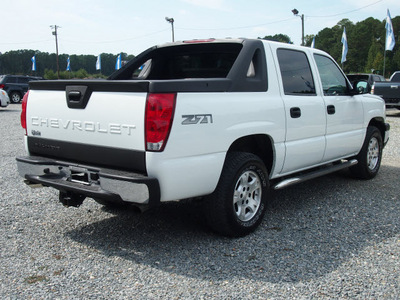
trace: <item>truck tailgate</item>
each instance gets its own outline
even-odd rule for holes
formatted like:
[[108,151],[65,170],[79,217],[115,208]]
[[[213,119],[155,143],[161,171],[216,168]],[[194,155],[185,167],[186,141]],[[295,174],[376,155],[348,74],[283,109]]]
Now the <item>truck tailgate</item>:
[[102,85],[98,82],[86,83],[82,81],[73,83],[63,82],[47,82],[31,85],[27,107],[27,143],[30,154],[65,160],[88,163],[131,170],[144,171],[145,167],[144,157],[145,153],[144,116],[147,93],[142,91],[144,87],[132,85],[127,88],[113,88],[113,84]]
[[385,99],[399,99],[400,97],[400,83],[395,83],[385,82],[383,83],[375,83],[375,85],[374,94],[375,94],[384,98]]

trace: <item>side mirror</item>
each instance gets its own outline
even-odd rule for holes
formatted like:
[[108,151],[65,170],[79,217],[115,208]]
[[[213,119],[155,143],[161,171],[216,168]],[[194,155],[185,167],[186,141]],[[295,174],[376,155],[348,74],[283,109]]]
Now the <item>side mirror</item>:
[[362,86],[358,86],[357,89],[359,94],[361,94],[368,93],[364,90],[366,89]]
[[367,81],[363,80],[357,80],[353,82],[352,81],[353,88],[350,92],[351,95],[364,94],[369,92],[369,85]]

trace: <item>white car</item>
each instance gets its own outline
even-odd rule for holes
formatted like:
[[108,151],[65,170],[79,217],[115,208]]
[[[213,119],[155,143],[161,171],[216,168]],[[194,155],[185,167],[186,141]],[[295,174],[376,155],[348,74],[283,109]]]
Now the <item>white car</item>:
[[10,100],[8,95],[7,94],[4,90],[0,90],[0,107],[6,107],[10,104]]

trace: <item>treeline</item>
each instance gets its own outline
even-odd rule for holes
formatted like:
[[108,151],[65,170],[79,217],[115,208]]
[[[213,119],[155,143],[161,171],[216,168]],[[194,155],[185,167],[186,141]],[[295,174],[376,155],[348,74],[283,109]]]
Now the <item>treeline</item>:
[[[341,38],[344,26],[346,30],[348,47],[347,59],[343,66],[345,73],[362,72],[383,74],[386,33],[385,25],[387,20],[380,21],[371,17],[355,24],[348,19],[344,19],[332,28],[326,28],[314,35],[305,35],[305,45],[310,46],[315,36],[315,48],[327,51],[339,64],[341,60],[342,50]],[[32,50],[19,50],[3,53],[0,57],[0,74],[17,74],[41,76],[47,79],[57,79],[57,72],[56,55]],[[97,55],[70,55],[71,72],[66,71],[68,55],[64,54],[59,55],[60,78],[107,77],[115,71],[115,64],[118,55],[101,53],[101,71],[96,70]],[[400,15],[392,19],[396,43],[393,51],[386,51],[385,76],[389,77],[394,71],[400,70],[400,42],[399,38],[400,24]],[[287,43],[292,43],[290,37],[284,34],[277,34],[273,36],[266,36],[262,39],[275,40]],[[32,71],[31,57],[36,55],[36,71]],[[122,61],[128,61],[135,56],[122,53]]]
[[[355,24],[348,19],[341,20],[338,24],[331,28],[326,28],[322,30],[316,35],[309,35],[305,36],[305,45],[310,46],[315,36],[315,48],[328,52],[340,65],[342,54],[342,45],[341,40],[344,26],[346,28],[346,32],[348,44],[348,51],[343,68],[346,73],[362,72],[383,74],[386,33],[386,20],[380,21],[371,17]],[[388,77],[395,71],[400,70],[400,41],[399,37],[400,29],[400,16],[396,16],[392,21],[396,43],[393,51],[386,51],[385,76]],[[264,39],[280,41],[281,42],[292,43],[289,37],[283,34],[276,34],[278,35],[264,37]]]
[[[13,74],[39,76],[48,79],[57,79],[57,61],[56,54],[31,50],[18,50],[16,51],[10,51],[0,55],[0,74]],[[73,55],[61,54],[58,59],[59,65],[59,75],[60,79],[98,77],[107,77],[115,71],[116,60],[118,55],[103,53],[101,55],[101,70],[96,70],[96,63],[98,56],[90,55]],[[122,53],[121,58],[122,61],[126,61],[131,59],[135,56]],[[36,59],[36,71],[32,71],[32,63],[31,59],[34,55]],[[67,60],[70,56],[70,71],[66,71],[67,67]]]

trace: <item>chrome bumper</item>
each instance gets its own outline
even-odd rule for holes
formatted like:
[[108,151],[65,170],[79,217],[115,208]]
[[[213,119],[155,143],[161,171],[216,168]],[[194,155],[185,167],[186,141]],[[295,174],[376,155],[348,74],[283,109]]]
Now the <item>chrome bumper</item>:
[[143,204],[154,205],[160,202],[160,190],[158,180],[141,174],[131,172],[77,164],[46,158],[34,156],[16,157],[18,170],[19,174],[30,183],[39,184],[45,186],[52,187],[60,191],[81,194],[92,198],[118,202],[123,201],[138,204]]

